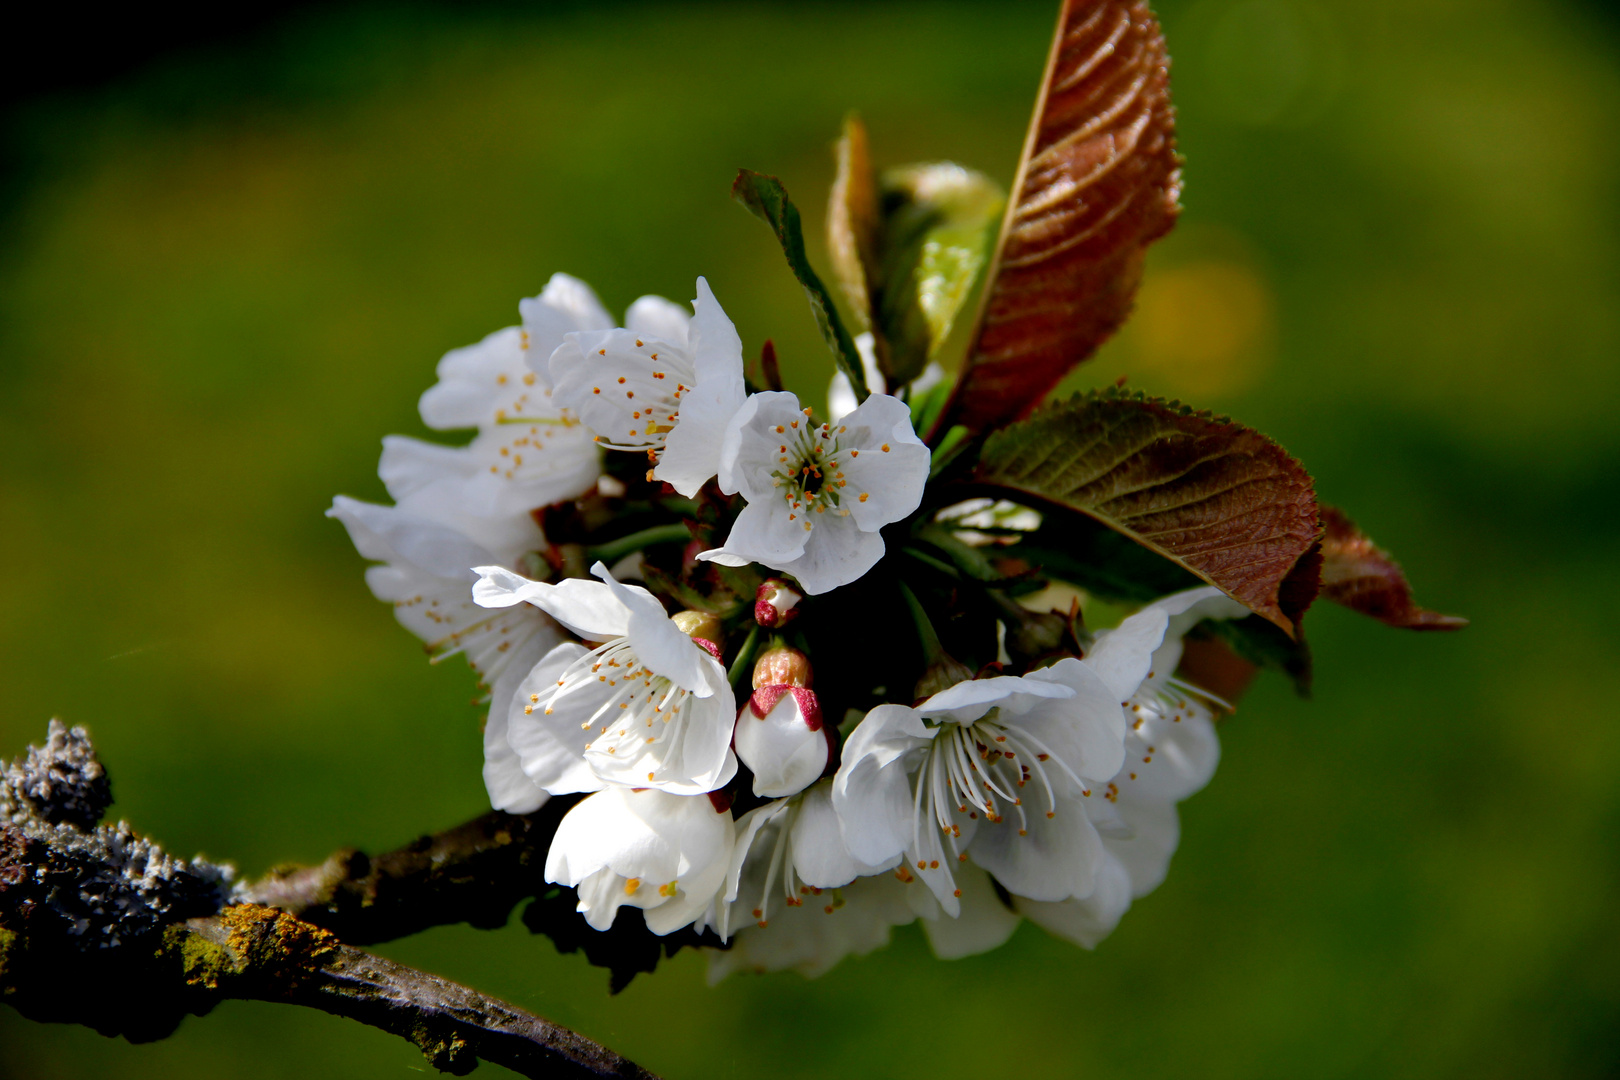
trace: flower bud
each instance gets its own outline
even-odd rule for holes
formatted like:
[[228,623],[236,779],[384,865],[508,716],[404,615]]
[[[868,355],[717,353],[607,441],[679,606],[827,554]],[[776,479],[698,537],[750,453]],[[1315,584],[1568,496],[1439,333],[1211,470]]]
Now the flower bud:
[[812,784],[825,770],[832,755],[831,731],[823,725],[819,704],[814,692],[802,686],[772,685],[756,689],[747,705],[740,712],[732,743],[739,759],[754,773],[753,792],[760,797],[777,798],[795,794]]
[[712,646],[709,651],[713,653],[717,652],[724,641],[722,625],[718,617],[711,613],[692,610],[685,610],[673,616],[672,620],[681,631],[696,640]]
[[799,591],[781,579],[773,578],[762,583],[756,592],[754,615],[756,622],[765,628],[774,629],[782,627],[798,615],[798,605],[803,598]]
[[755,690],[771,687],[809,687],[812,682],[812,670],[805,653],[790,647],[782,646],[767,650],[758,657],[753,670],[752,685]]

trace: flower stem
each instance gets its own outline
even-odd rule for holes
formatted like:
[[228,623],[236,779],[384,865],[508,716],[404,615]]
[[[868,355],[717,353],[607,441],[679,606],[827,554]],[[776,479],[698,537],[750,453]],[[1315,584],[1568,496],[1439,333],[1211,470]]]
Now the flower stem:
[[760,625],[756,623],[750,628],[749,633],[734,660],[728,672],[729,683],[734,687],[751,672],[751,667],[760,632]]
[[683,524],[672,524],[652,527],[588,548],[586,557],[592,562],[599,560],[610,565],[627,555],[653,545],[663,543],[688,542],[691,538],[690,530]]

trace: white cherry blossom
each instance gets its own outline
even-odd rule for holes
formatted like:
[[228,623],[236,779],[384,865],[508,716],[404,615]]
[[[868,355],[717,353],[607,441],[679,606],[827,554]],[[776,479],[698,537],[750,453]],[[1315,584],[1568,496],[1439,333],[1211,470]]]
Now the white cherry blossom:
[[1125,721],[1120,702],[1098,675],[1079,660],[1071,658],[1021,677],[1001,676],[957,684],[916,706],[884,705],[867,714],[849,738],[834,785],[834,800],[852,853],[870,862],[903,850],[907,864],[928,884],[949,916],[959,915],[961,894],[951,868],[971,856],[1011,892],[1034,899],[1057,901],[1091,894],[1103,852],[1094,817],[1111,818],[1096,790],[1122,763]]
[[1206,692],[1174,676],[1187,630],[1204,618],[1242,618],[1249,611],[1210,586],[1165,597],[1125,621],[1118,629],[1101,632],[1086,659],[1121,694],[1134,685],[1125,701],[1127,727],[1125,760],[1117,774],[1101,789],[1115,816],[1102,832],[1103,858],[1092,894],[1055,903],[1012,896],[1015,911],[1057,936],[1091,949],[1112,932],[1135,898],[1149,893],[1163,881],[1180,834],[1176,803],[1201,789],[1213,774],[1219,755],[1212,706],[1219,703]]
[[606,783],[695,795],[718,788],[734,776],[737,762],[730,745],[735,718],[735,701],[712,644],[698,641],[681,631],[654,596],[641,587],[619,583],[599,561],[591,570],[600,580],[568,579],[554,585],[530,580],[500,566],[480,566],[472,597],[485,608],[506,608],[527,603],[541,608],[574,634],[602,645],[588,651],[577,645],[560,645],[523,681],[508,738],[520,752],[524,772],[543,788],[555,792],[582,790],[577,758],[581,751],[590,771]]
[[610,787],[587,797],[569,811],[558,827],[547,855],[546,880],[578,889],[578,909],[595,930],[608,930],[620,905],[644,908],[647,926],[654,934],[665,935],[703,918],[727,874],[734,843],[734,827],[729,812],[721,810],[705,795],[683,796],[653,789]]
[[918,507],[929,470],[930,453],[912,429],[909,408],[896,398],[875,394],[837,423],[816,425],[791,392],[766,392],[750,396],[730,424],[721,458],[719,482],[724,493],[741,493],[747,501],[724,544],[697,557],[736,566],[756,562],[795,576],[808,594],[821,594],[859,579],[882,558],[885,548],[879,529],[908,515]]
[[380,474],[397,502],[413,494],[447,503],[466,515],[495,518],[519,514],[588,492],[600,474],[600,455],[589,432],[553,402],[549,377],[532,366],[536,352],[544,360],[568,332],[610,329],[614,323],[586,284],[557,273],[539,296],[520,302],[525,325],[496,331],[479,343],[447,353],[437,366],[438,382],[421,396],[420,410],[424,423],[437,430],[478,429],[471,443],[453,448],[401,436],[387,437]]
[[740,338],[704,279],[699,277],[693,315],[683,334],[677,335],[676,312],[648,307],[627,329],[568,334],[549,358],[548,371],[556,387],[554,398],[588,426],[599,445],[611,449],[647,452],[652,466],[648,478],[667,482],[689,498],[719,471],[721,443],[730,421],[742,406],[746,395]]
[[524,775],[505,738],[507,716],[518,686],[532,666],[563,637],[553,619],[529,605],[491,612],[472,600],[473,566],[515,561],[519,553],[540,544],[539,531],[527,514],[505,523],[487,519],[435,520],[427,515],[444,507],[433,500],[409,500],[398,508],[376,505],[338,496],[327,514],[343,523],[360,554],[379,563],[366,569],[366,581],[375,596],[392,604],[398,621],[424,642],[432,662],[462,653],[485,686],[491,686],[484,778],[494,808],[514,813],[529,813],[544,803],[547,793]]
[[[1211,586],[1166,596],[1125,621],[1118,629],[1100,632],[1088,658],[1116,691],[1136,683],[1129,695],[1122,695],[1128,722],[1123,766],[1104,788],[1125,826],[1125,835],[1105,839],[1105,846],[1124,864],[1134,897],[1144,895],[1162,882],[1180,835],[1176,804],[1202,789],[1211,780],[1219,760],[1219,743],[1214,724],[1214,706],[1230,707],[1204,690],[1173,675],[1183,652],[1185,634],[1203,619],[1233,619],[1248,616],[1249,610]],[[1162,634],[1152,632],[1162,616]]]

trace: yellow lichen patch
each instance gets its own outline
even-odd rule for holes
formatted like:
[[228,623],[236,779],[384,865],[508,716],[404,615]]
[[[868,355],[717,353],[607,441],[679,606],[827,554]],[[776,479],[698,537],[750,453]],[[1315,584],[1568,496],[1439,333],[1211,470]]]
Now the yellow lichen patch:
[[181,965],[183,980],[190,986],[217,990],[223,980],[241,973],[242,967],[226,946],[183,924],[168,927],[165,931],[160,952],[177,954]]
[[323,966],[340,948],[334,935],[275,909],[252,903],[229,906],[216,917],[168,927],[159,950],[179,960],[186,984],[216,990],[227,980],[242,976],[294,980]]
[[339,940],[330,933],[276,909],[254,904],[241,904],[226,908],[219,917],[229,929],[226,947],[249,967],[258,971],[301,970],[320,963],[338,951]]
[[16,932],[0,926],[0,993],[4,992],[5,983],[3,982],[8,966],[7,956],[18,944],[19,938]]

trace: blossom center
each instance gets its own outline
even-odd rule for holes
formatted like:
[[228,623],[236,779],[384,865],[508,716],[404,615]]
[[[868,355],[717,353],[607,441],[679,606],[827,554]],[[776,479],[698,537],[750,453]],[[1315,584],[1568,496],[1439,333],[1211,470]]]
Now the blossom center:
[[811,410],[804,409],[805,420],[775,425],[773,432],[779,441],[775,468],[771,471],[772,485],[782,491],[792,521],[803,519],[806,532],[812,529],[813,515],[829,510],[846,517],[850,511],[841,507],[843,488],[848,484],[840,464],[851,451],[841,446],[839,437],[848,430],[843,426],[835,428],[831,424],[814,425],[810,419]]
[[996,826],[1005,823],[1009,811],[1015,816],[1019,835],[1027,835],[1028,819],[1022,794],[1032,782],[1044,799],[1037,800],[1036,809],[1053,819],[1060,810],[1051,770],[1068,776],[1087,797],[1091,791],[1058,756],[1029,731],[1003,723],[995,708],[974,723],[945,722],[940,726],[920,770],[914,800],[914,850],[920,850],[921,833],[929,816],[945,834],[959,860],[966,857],[956,843],[962,832],[952,815],[960,813]]
[[[1127,752],[1132,756],[1123,772],[1126,780],[1134,782],[1159,754],[1159,748],[1174,731],[1174,725],[1196,716],[1213,719],[1212,706],[1231,709],[1230,704],[1211,692],[1173,676],[1156,686],[1144,685],[1128,704]],[[1108,796],[1112,802],[1116,792],[1111,791]]]
[[696,377],[691,362],[675,348],[659,340],[637,338],[630,356],[604,348],[597,350],[596,380],[591,387],[591,395],[612,402],[629,422],[623,433],[598,431],[595,441],[605,448],[619,450],[647,450],[653,465],[661,453],[668,435],[678,423],[681,398],[691,389]]
[[[628,638],[617,638],[582,656],[565,671],[549,693],[534,693],[524,711],[530,713],[544,701],[544,713],[551,714],[570,696],[587,690],[608,691],[608,696],[581,724],[582,731],[591,732],[583,748],[586,752],[629,760],[647,752],[648,747],[668,744],[679,739],[690,718],[696,695],[642,664]],[[661,763],[645,776],[653,782]]]

